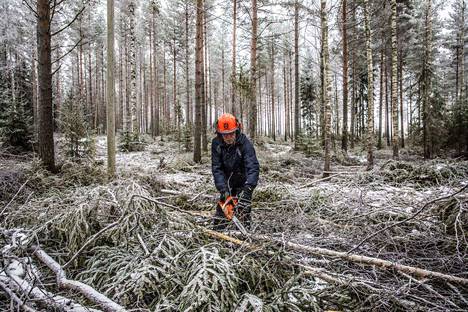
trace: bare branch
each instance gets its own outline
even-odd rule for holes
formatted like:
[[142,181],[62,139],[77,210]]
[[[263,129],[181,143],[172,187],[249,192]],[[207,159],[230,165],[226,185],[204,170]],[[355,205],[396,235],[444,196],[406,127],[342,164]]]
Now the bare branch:
[[59,34],[60,33],[72,25],[77,18],[82,14],[86,7],[87,6],[83,6],[80,10],[70,22],[65,26],[59,30],[51,34],[51,38],[52,37]]
[[53,61],[52,62],[53,65],[55,63],[58,62],[65,57],[70,53],[79,45],[82,40],[82,37],[72,48],[63,55],[61,56],[57,59]]
[[29,9],[29,10],[33,12],[36,17],[37,18],[38,18],[38,14],[36,10],[34,10],[30,4],[29,4],[27,0],[22,0],[22,1]]

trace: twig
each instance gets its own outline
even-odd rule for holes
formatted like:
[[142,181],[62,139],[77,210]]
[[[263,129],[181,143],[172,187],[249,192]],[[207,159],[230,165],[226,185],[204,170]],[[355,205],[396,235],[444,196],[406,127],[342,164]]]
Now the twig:
[[189,200],[188,201],[188,202],[192,202],[194,201],[203,194],[206,192],[204,191],[203,191],[199,193]]
[[24,187],[29,181],[29,179],[25,181],[21,186],[13,197],[0,213],[0,216],[4,215],[3,214],[14,200]]
[[44,251],[38,247],[36,247],[33,254],[51,270],[56,274],[57,285],[61,288],[69,289],[77,291],[93,302],[97,304],[106,311],[112,312],[119,311],[125,311],[125,308],[116,303],[104,295],[98,292],[90,286],[81,282],[67,279],[65,272],[61,266]]
[[308,187],[318,182],[325,181],[331,179],[333,177],[340,175],[340,173],[335,173],[337,174],[333,174],[327,177],[315,180],[312,181],[304,185],[299,187],[298,189],[300,189]]
[[425,289],[439,298],[445,301],[451,305],[451,306],[457,308],[455,309],[460,309],[460,307],[451,301],[446,298],[436,291],[429,285],[425,284],[425,283],[414,278],[405,273],[401,272],[399,273],[403,275],[403,276],[417,283],[423,287]]
[[450,195],[449,195],[435,199],[426,203],[424,206],[411,216],[405,219],[387,226],[370,235],[364,239],[357,245],[348,251],[348,253],[350,253],[354,251],[364,244],[365,242],[383,232],[391,228],[404,223],[413,219],[417,216],[423,211],[424,211],[426,207],[438,201],[453,197],[468,188],[468,184],[462,188],[458,191]]
[[108,225],[92,236],[86,241],[83,245],[72,257],[64,266],[63,264],[63,269],[67,268],[81,253],[85,248],[93,242],[101,235],[108,230],[114,227],[120,223],[122,219],[122,216],[119,220],[112,223]]
[[137,233],[137,236],[138,240],[142,247],[146,255],[146,256],[150,255],[150,253],[147,247],[139,233]]
[[2,282],[0,280],[0,288],[4,290],[10,297],[13,301],[17,303],[18,307],[23,309],[24,311],[29,312],[36,312],[38,311],[34,309],[25,304],[15,293]]

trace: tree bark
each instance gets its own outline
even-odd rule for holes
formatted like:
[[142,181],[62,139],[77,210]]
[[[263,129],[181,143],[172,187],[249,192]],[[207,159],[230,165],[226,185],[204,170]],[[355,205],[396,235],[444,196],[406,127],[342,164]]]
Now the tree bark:
[[136,9],[134,0],[130,0],[128,5],[129,21],[130,50],[130,58],[129,62],[130,70],[130,96],[131,118],[131,128],[128,130],[134,133],[139,133],[139,128],[137,116],[137,92],[136,80],[137,76],[136,69],[136,45],[135,22],[135,9]]
[[[189,3],[187,0],[185,8],[185,63],[186,85],[186,125],[190,128],[192,121],[190,102],[190,93],[189,70],[189,10]],[[186,149],[187,151],[189,147],[188,144],[188,140],[186,140]]]
[[38,76],[39,89],[38,96],[38,111],[39,122],[38,127],[39,131],[38,136],[39,154],[42,161],[46,168],[50,171],[55,171],[55,157],[53,131],[52,91],[51,55],[50,13],[49,0],[37,0],[37,32]]
[[321,0],[321,23],[322,37],[323,65],[324,71],[323,80],[324,84],[323,88],[324,92],[323,98],[324,114],[324,124],[325,140],[324,145],[325,153],[324,170],[323,177],[328,177],[330,173],[330,163],[331,159],[330,154],[331,128],[331,109],[330,105],[331,93],[331,77],[329,60],[328,41],[328,22],[326,4],[326,0]]
[[249,132],[251,140],[255,140],[256,134],[257,105],[257,76],[257,22],[258,24],[257,15],[257,0],[252,0],[252,30],[250,64],[251,66],[250,97]]
[[196,37],[195,60],[195,116],[194,139],[194,162],[199,163],[201,162],[201,134],[202,120],[201,111],[203,104],[204,106],[203,95],[204,83],[202,75],[203,67],[203,29],[202,12],[204,8],[203,5],[203,0],[197,0],[196,27]]
[[295,90],[294,101],[295,105],[294,113],[295,111],[294,118],[294,136],[296,142],[299,137],[301,129],[300,122],[300,114],[299,91],[300,86],[299,75],[299,5],[298,0],[295,0],[294,7],[294,55],[295,77]]
[[38,133],[38,100],[37,96],[38,90],[37,74],[36,69],[37,66],[36,61],[37,49],[33,50],[33,55],[31,61],[31,70],[32,90],[32,94],[33,116],[33,121],[34,133]]
[[237,0],[233,0],[233,26],[232,49],[232,62],[231,85],[231,110],[232,114],[236,115],[238,112],[237,113],[236,102],[236,79],[237,81],[236,74],[236,38],[237,10]]
[[392,141],[393,159],[398,161],[399,157],[399,149],[398,126],[398,86],[397,77],[398,63],[397,40],[397,36],[396,32],[397,28],[396,19],[397,19],[396,0],[391,0],[391,22],[392,62],[392,86],[391,90],[392,112]]
[[[373,79],[373,70],[372,49],[371,45],[372,39],[370,24],[369,7],[368,0],[364,0],[364,14],[365,22],[366,44],[367,64],[368,86],[367,91],[368,103],[367,126],[367,170],[372,170],[374,163],[373,148],[374,150],[374,116]],[[363,115],[363,110],[361,112]]]
[[383,88],[384,84],[383,85],[383,80],[384,74],[383,76],[384,68],[384,52],[383,47],[380,52],[380,84],[379,105],[379,118],[378,139],[378,149],[382,149],[382,125],[383,119],[382,121],[383,116],[382,111],[383,113],[383,92],[384,92]]
[[272,137],[275,142],[276,138],[276,134],[275,115],[275,66],[274,68],[275,56],[274,43],[272,40],[271,45],[271,55],[270,59],[271,63],[270,62],[271,78],[270,82],[271,84],[271,101],[272,116],[271,120],[272,128]]
[[425,159],[429,159],[432,157],[431,138],[430,124],[431,120],[430,115],[430,106],[429,99],[431,81],[430,74],[431,59],[432,39],[432,17],[431,19],[432,0],[426,0],[427,4],[425,15],[425,49],[422,81],[423,79],[423,107],[422,111],[423,115],[423,135],[424,157]]
[[114,0],[107,0],[107,80],[106,84],[107,88],[107,104],[106,109],[107,121],[106,119],[107,127],[107,168],[108,176],[112,178],[115,174],[115,122],[114,101],[115,97],[114,88]]
[[[350,139],[350,146],[352,150],[355,144],[356,112],[356,82],[357,78],[356,71],[356,63],[357,59],[356,54],[356,43],[351,45],[352,71],[352,98],[350,103],[351,105],[350,112],[351,110]],[[353,37],[356,35],[356,5],[354,2],[352,8],[351,23]]]
[[400,127],[401,147],[405,149],[404,129],[405,129],[403,107],[403,53],[402,49],[400,49],[399,68],[399,78],[400,100]]
[[342,29],[343,51],[343,121],[342,138],[342,142],[341,147],[343,151],[347,153],[348,147],[348,129],[347,131],[348,125],[348,60],[347,27],[347,0],[342,0]]

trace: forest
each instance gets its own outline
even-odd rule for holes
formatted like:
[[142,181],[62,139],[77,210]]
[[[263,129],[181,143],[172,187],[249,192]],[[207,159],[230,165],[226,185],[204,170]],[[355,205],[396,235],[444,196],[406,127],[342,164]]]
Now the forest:
[[[0,311],[468,311],[468,83],[467,78],[468,35],[467,0],[0,0]],[[244,176],[241,192],[233,194],[225,172],[230,196],[239,196],[232,218],[224,210],[225,190],[219,188],[216,172],[221,149],[239,145],[248,142],[232,152],[243,162],[232,169]],[[226,112],[235,116],[235,129],[224,133],[220,126]],[[219,208],[229,221],[226,228],[217,228],[214,217]],[[249,185],[252,167],[245,159],[255,159],[258,184]],[[252,222],[243,220],[241,208],[247,210]],[[234,144],[226,138],[234,134]]]

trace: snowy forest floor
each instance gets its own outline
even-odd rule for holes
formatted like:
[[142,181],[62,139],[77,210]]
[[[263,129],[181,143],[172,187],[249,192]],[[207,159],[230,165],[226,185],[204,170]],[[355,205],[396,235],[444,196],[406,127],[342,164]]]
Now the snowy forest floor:
[[[254,194],[252,232],[245,238],[233,227],[220,235],[208,230],[218,195],[213,184],[208,153],[199,165],[192,162],[192,153],[183,152],[179,143],[158,138],[141,152],[117,153],[118,178],[111,182],[105,182],[105,138],[98,136],[96,162],[63,162],[60,174],[49,174],[29,155],[19,157],[0,152],[0,248],[2,255],[0,278],[0,311],[7,310],[20,302],[35,310],[65,309],[59,303],[54,309],[50,308],[59,294],[82,306],[101,309],[98,304],[56,282],[55,276],[38,258],[36,250],[40,247],[65,269],[68,278],[85,283],[131,311],[315,311],[331,310],[348,311],[363,310],[396,311],[466,311],[468,307],[468,191],[468,161],[440,159],[425,161],[403,150],[402,161],[393,161],[389,150],[376,151],[376,162],[374,171],[365,171],[365,151],[355,150],[349,159],[335,157],[330,180],[322,179],[323,160],[294,151],[291,144],[261,140],[256,148],[261,168],[259,185]],[[446,274],[439,276],[398,268],[396,264]],[[48,293],[45,299],[32,296],[34,287]],[[20,292],[18,282],[32,285],[27,294]],[[357,256],[365,256],[374,259],[369,263]]]

